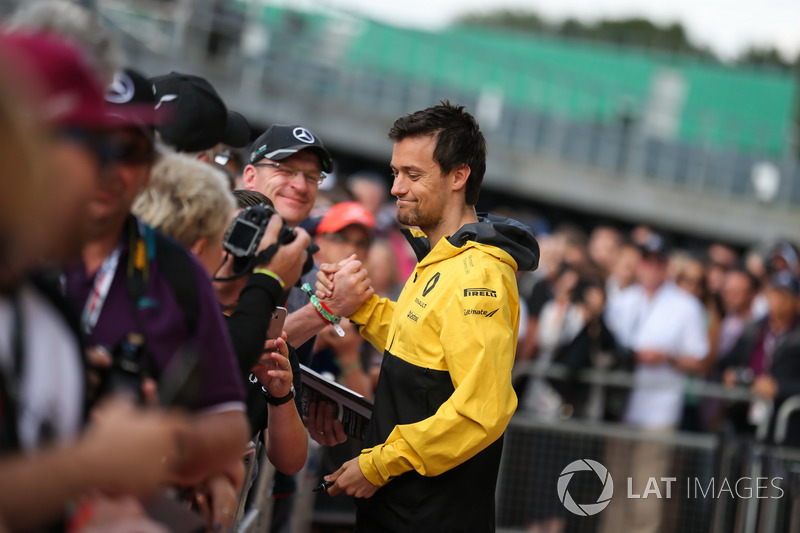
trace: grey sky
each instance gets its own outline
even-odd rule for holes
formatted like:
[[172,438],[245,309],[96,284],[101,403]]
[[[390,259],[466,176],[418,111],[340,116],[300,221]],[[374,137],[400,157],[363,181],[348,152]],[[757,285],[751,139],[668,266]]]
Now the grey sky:
[[730,58],[750,44],[773,45],[793,59],[800,50],[800,0],[392,0],[315,0],[304,4],[347,8],[383,21],[404,26],[433,29],[445,25],[461,14],[507,8],[534,10],[547,18],[558,20],[571,16],[583,20],[591,20],[604,16],[643,16],[659,22],[681,21],[695,41],[708,45],[723,57]]

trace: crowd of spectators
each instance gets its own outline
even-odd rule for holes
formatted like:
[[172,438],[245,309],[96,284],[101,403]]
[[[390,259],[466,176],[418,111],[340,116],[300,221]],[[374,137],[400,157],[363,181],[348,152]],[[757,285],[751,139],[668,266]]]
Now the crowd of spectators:
[[[301,362],[370,399],[376,387],[382,356],[343,318],[339,334],[308,300],[319,270],[310,263],[348,264],[377,295],[395,298],[417,260],[400,232],[389,196],[389,179],[364,172],[330,182],[334,159],[310,127],[275,124],[263,132],[252,132],[244,116],[228,109],[208,80],[174,71],[149,78],[122,65],[112,38],[92,12],[69,2],[47,1],[16,14],[0,39],[0,340],[0,531],[66,527],[73,531],[164,531],[154,502],[179,501],[209,529],[225,530],[253,479],[245,479],[241,459],[248,442],[262,443],[279,473],[274,486],[273,531],[290,522],[297,474],[317,444],[329,446],[321,461],[329,470],[359,451],[333,420],[332,405],[320,405],[303,421],[297,396]],[[538,271],[517,273],[522,314],[516,362],[519,410],[549,420],[579,419],[620,422],[646,432],[731,430],[744,436],[773,418],[784,399],[800,392],[800,252],[789,240],[746,251],[717,242],[697,251],[677,248],[667,234],[642,226],[627,230],[607,224],[585,229],[567,224],[536,234],[542,252]],[[222,241],[241,210],[260,206],[275,209],[248,271],[240,272]],[[664,474],[671,454],[663,446],[609,442],[608,467],[648,477]],[[684,395],[686,380],[703,380],[751,390],[748,403]],[[604,529],[620,532],[622,522],[644,529],[659,521],[658,503],[606,514]],[[586,384],[575,377],[584,369],[631,372],[633,384],[629,390]],[[544,513],[532,517],[531,531],[559,531],[564,519]],[[273,339],[266,336],[273,310],[284,305],[289,312],[282,333]],[[277,245],[283,222],[294,229],[294,242]],[[128,350],[138,357],[134,371],[119,362]],[[552,365],[568,368],[567,379],[546,376]],[[800,444],[796,423],[788,443]]]

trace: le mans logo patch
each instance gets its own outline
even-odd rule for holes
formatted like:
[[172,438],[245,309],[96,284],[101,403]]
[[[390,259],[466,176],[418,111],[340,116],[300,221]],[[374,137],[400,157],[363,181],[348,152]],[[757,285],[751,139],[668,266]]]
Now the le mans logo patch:
[[496,291],[486,288],[468,288],[464,290],[464,297],[477,296],[496,298],[497,296]]
[[423,291],[422,296],[424,297],[434,289],[438,282],[440,277],[440,273],[438,271],[428,282],[425,287]]

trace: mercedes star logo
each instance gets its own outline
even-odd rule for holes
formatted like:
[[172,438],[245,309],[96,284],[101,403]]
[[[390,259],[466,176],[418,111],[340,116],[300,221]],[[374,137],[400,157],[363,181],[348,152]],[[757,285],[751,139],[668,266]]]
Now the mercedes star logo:
[[298,127],[293,130],[293,134],[295,138],[302,142],[309,144],[313,144],[315,142],[315,138],[313,134],[308,130],[302,127]]

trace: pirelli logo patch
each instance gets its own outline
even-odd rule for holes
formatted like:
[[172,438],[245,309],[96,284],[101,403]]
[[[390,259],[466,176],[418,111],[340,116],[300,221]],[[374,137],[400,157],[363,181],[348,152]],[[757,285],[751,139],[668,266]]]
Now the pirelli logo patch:
[[468,288],[464,290],[464,297],[476,296],[496,298],[497,294],[495,290],[493,290],[486,288]]
[[407,318],[416,323],[419,319],[419,316],[415,313],[413,311],[409,311],[408,315],[407,313]]

